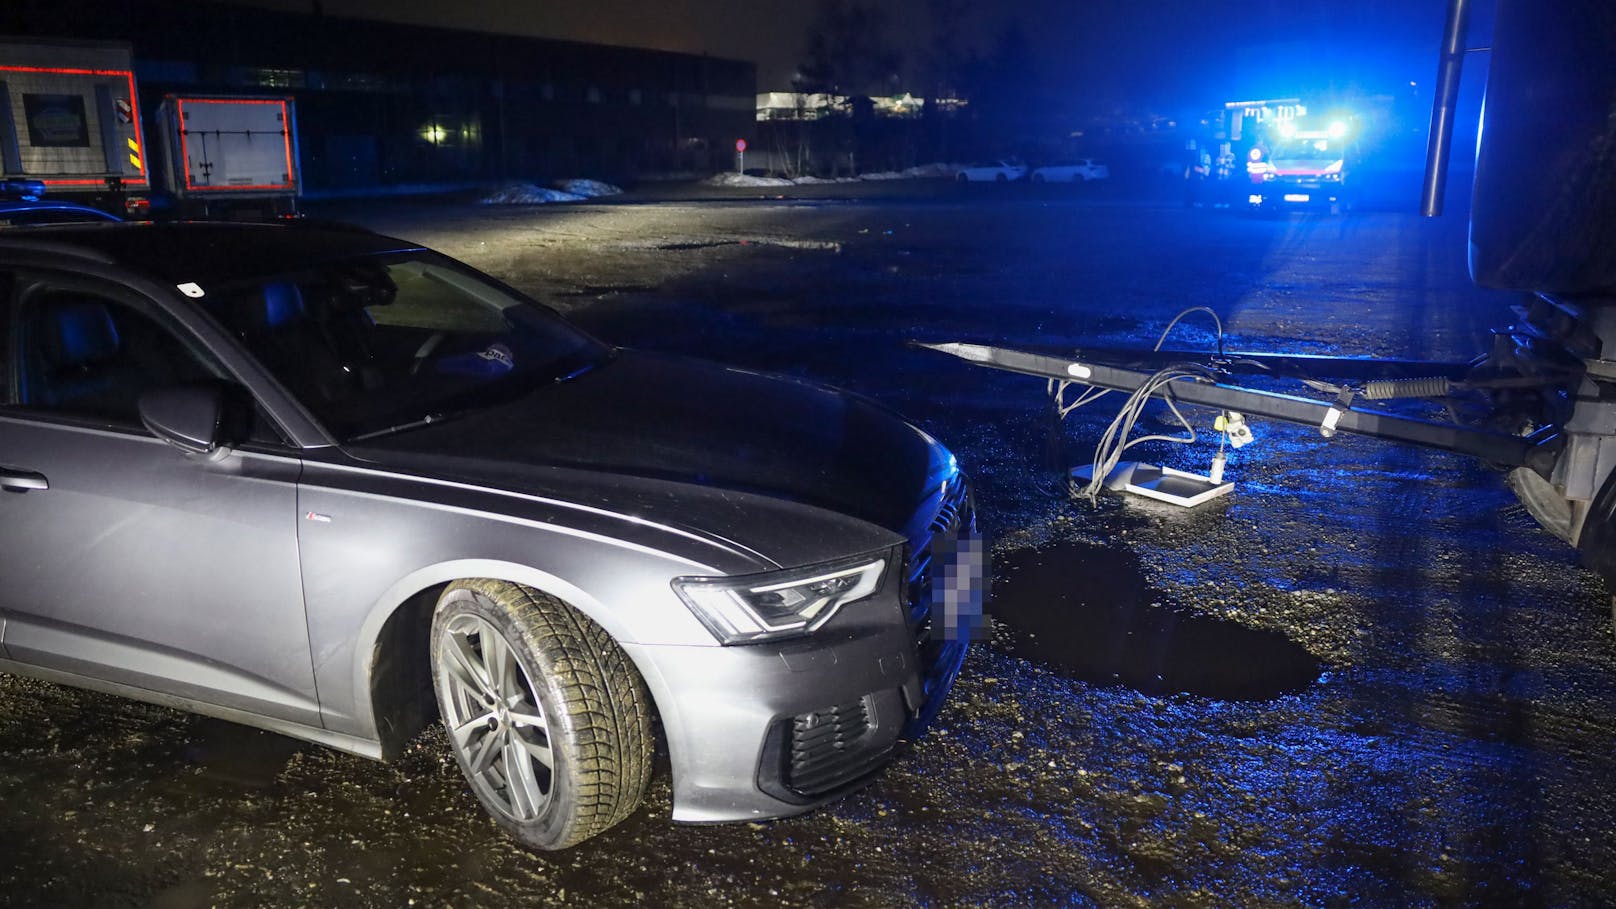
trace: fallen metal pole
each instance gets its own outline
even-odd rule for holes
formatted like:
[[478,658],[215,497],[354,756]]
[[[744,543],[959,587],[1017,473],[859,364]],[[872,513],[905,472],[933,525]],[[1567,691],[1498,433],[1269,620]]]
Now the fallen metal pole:
[[[1460,453],[1503,466],[1516,467],[1535,462],[1534,454],[1546,453],[1558,435],[1551,430],[1526,437],[1362,409],[1343,402],[1333,403],[1205,381],[1174,381],[1169,392],[1177,402],[1235,411],[1248,415],[1319,427],[1327,436],[1340,431]],[[946,353],[977,365],[1054,380],[1120,391],[1134,391],[1151,379],[1151,373],[1108,366],[1096,363],[970,343],[914,343],[919,347]]]

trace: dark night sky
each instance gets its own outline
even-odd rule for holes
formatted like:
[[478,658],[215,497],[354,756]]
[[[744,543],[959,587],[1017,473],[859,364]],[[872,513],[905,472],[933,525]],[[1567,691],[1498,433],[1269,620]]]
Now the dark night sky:
[[[920,93],[919,65],[935,28],[948,28],[966,50],[988,51],[1008,28],[1021,28],[1039,81],[1049,90],[1093,103],[1172,106],[1259,96],[1294,95],[1328,89],[1400,85],[1431,78],[1444,12],[1444,0],[1250,0],[1226,5],[1197,0],[1027,0],[1016,3],[969,2],[967,21],[933,23],[925,0],[881,0],[905,60],[905,87]],[[389,20],[700,53],[757,62],[759,90],[785,89],[798,65],[817,3],[809,0],[457,0],[323,0],[326,14]],[[310,10],[314,0],[223,0],[279,9]]]

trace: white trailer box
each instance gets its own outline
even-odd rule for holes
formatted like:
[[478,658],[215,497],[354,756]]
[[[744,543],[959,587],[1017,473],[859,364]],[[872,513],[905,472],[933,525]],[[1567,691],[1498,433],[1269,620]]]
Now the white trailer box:
[[74,195],[122,212],[126,201],[142,207],[149,187],[146,150],[141,139],[139,107],[129,45],[120,43],[52,41],[0,38],[0,172],[5,179],[41,181],[52,195]]
[[165,163],[163,171],[165,190],[174,197],[182,213],[215,215],[254,212],[268,217],[293,213],[300,187],[293,99],[282,97],[208,96],[165,95],[158,112]]

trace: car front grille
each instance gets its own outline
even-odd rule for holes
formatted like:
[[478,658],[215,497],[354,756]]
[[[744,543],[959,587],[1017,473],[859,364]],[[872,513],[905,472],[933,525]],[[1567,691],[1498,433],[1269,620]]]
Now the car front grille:
[[871,700],[866,697],[793,717],[789,731],[785,785],[798,794],[812,797],[835,790],[872,771],[883,762],[889,749],[876,744],[870,734],[873,728]]

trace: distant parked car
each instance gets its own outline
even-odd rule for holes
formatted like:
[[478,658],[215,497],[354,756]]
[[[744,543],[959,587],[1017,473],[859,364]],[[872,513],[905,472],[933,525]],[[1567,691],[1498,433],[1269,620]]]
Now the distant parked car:
[[1025,166],[998,160],[990,162],[969,164],[957,171],[956,178],[958,182],[1008,182],[1022,179],[1028,170]]
[[1091,159],[1083,158],[1041,166],[1033,171],[1030,178],[1034,182],[1086,182],[1092,180],[1108,179],[1110,175],[1107,166]]

